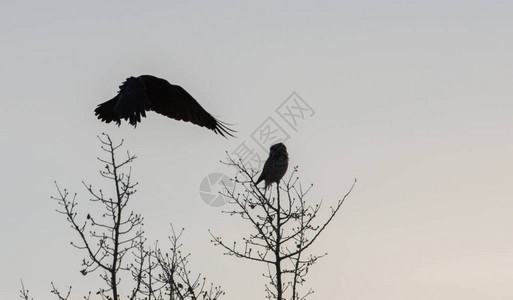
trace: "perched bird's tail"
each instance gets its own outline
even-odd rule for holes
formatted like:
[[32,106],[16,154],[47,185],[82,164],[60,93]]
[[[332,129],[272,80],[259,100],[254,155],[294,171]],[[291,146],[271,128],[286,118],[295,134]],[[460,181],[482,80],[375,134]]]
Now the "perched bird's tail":
[[[257,181],[255,183],[256,186],[265,179],[265,178],[264,174],[261,174]],[[267,183],[266,186],[267,188]]]
[[263,176],[259,176],[261,177],[255,182],[255,186],[258,186],[259,183],[263,181],[264,181],[265,185],[264,190],[267,190],[271,184],[271,182],[268,182]]
[[114,98],[108,101],[98,105],[96,109],[95,110],[95,115],[102,121],[109,123],[113,121],[115,121],[119,127],[121,122],[119,116],[117,116],[114,112],[114,106],[116,105],[118,96],[117,94]]

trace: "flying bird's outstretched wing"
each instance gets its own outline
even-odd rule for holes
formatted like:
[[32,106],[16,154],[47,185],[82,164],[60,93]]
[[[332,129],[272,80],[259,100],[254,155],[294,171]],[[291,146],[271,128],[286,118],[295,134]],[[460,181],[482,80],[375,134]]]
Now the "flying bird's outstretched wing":
[[[152,110],[158,113],[174,119],[192,123],[202,127],[206,127],[223,136],[227,135],[232,136],[233,130],[228,127],[228,124],[218,120],[210,114],[184,89],[180,86],[171,84],[163,79],[154,77],[148,80],[151,91],[154,86],[156,91],[162,91],[158,94],[151,94]],[[169,101],[169,99],[173,99],[173,101]]]
[[141,116],[146,117],[145,112],[151,110],[163,115],[174,119],[192,123],[213,130],[214,132],[223,136],[233,136],[234,130],[230,129],[228,124],[218,120],[211,115],[184,89],[177,85],[172,85],[166,80],[149,75],[144,75],[137,77],[130,77],[120,86],[120,90],[114,98],[106,102],[101,104],[94,110],[99,119],[108,123],[115,121],[119,126],[122,118],[126,120],[135,127],[141,120]]

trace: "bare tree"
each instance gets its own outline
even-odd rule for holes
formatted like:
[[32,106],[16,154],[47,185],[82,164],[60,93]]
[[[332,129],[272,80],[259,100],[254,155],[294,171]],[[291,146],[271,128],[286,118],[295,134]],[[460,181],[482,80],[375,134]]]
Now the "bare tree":
[[243,175],[244,179],[235,178],[233,187],[225,187],[222,194],[234,208],[223,212],[233,216],[239,216],[245,221],[250,223],[253,231],[246,236],[242,238],[242,243],[225,243],[221,237],[211,233],[214,245],[221,246],[227,255],[267,264],[267,274],[263,275],[270,280],[265,287],[266,299],[285,299],[300,300],[305,299],[313,292],[311,288],[301,294],[298,287],[305,283],[309,267],[326,254],[317,255],[306,253],[332,220],[339,210],[356,183],[356,178],[348,191],[330,210],[325,220],[318,221],[322,202],[311,204],[306,201],[306,197],[312,187],[303,188],[297,177],[297,167],[292,171],[287,181],[283,180],[277,187],[274,193],[267,194],[255,185],[256,172],[245,167],[241,161],[234,161],[230,156],[225,164],[234,167]]
[[[106,287],[98,289],[97,293],[102,299],[117,300],[122,299],[120,289],[122,277],[134,286],[125,290],[131,291],[126,295],[128,299],[196,299],[200,294],[204,300],[218,299],[224,292],[218,287],[206,284],[206,280],[199,274],[194,278],[187,268],[189,254],[183,255],[180,249],[182,245],[178,242],[183,230],[178,234],[172,229],[170,254],[161,250],[156,242],[153,248],[147,247],[143,229],[143,219],[141,215],[128,210],[128,204],[136,189],[137,183],[132,181],[132,175],[130,164],[137,158],[127,151],[125,158],[118,160],[117,153],[124,142],[114,143],[108,134],[103,134],[99,139],[102,149],[107,155],[107,159],[99,158],[97,159],[106,166],[100,172],[101,176],[111,182],[113,189],[111,197],[101,189],[97,190],[83,182],[92,203],[101,206],[98,214],[78,212],[77,193],[72,195],[65,189],[61,189],[55,182],[58,195],[53,197],[58,203],[59,207],[56,211],[65,216],[70,226],[79,235],[79,241],[70,243],[76,248],[85,252],[86,256],[82,262],[83,267],[80,271],[84,276],[99,270]],[[71,293],[71,285],[66,292],[60,292],[52,282],[52,293],[60,300],[68,300]],[[21,299],[29,300],[28,290],[22,284]],[[83,298],[88,300],[92,293]]]
[[137,256],[136,261],[140,266],[133,269],[132,275],[141,286],[139,292],[144,296],[158,300],[168,299],[172,300],[177,299],[194,299],[213,300],[218,299],[226,293],[218,286],[211,284],[207,284],[206,279],[201,277],[201,273],[194,276],[188,270],[188,266],[190,254],[186,254],[182,252],[183,245],[179,241],[183,233],[184,229],[182,229],[177,233],[171,224],[172,234],[169,238],[170,244],[170,252],[163,252],[156,241],[154,249],[144,250],[141,246]]
[[[132,195],[136,192],[135,188],[138,184],[132,182],[130,163],[136,159],[136,155],[130,155],[128,151],[125,159],[117,162],[116,151],[122,146],[123,141],[115,145],[108,134],[99,138],[102,150],[107,153],[108,159],[98,158],[99,161],[105,164],[105,168],[100,171],[101,176],[111,181],[114,186],[114,196],[108,196],[101,190],[94,190],[91,185],[83,184],[89,193],[91,201],[102,206],[101,214],[95,217],[89,212],[84,220],[78,219],[76,193],[71,196],[66,189],[62,189],[56,184],[58,195],[53,197],[59,204],[58,212],[66,216],[67,220],[80,237],[79,243],[71,243],[75,248],[86,251],[87,257],[82,261],[83,268],[80,273],[86,275],[99,269],[104,272],[99,276],[105,281],[107,288],[98,290],[102,298],[118,300],[120,297],[118,288],[121,280],[120,271],[129,271],[132,266],[124,261],[126,255],[143,244],[142,233],[142,223],[143,219],[140,215],[133,212],[126,213],[127,205]],[[135,288],[130,298],[134,299],[137,292]],[[127,166],[129,171],[124,171]]]

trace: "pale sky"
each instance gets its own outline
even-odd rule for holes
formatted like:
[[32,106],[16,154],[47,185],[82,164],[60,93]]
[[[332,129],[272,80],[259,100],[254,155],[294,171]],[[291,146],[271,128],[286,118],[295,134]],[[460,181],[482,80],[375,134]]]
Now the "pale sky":
[[[306,284],[317,292],[308,299],[420,299],[513,299],[513,193],[511,188],[513,180],[513,5],[511,1],[384,1],[271,2],[260,0],[257,4],[223,1],[197,3],[165,1],[31,1],[1,1],[0,6],[0,80],[2,84],[0,130],[0,151],[2,200],[0,210],[0,299],[17,299],[21,277],[35,299],[52,299],[50,281],[62,288],[73,285],[73,300],[98,287],[98,272],[83,277],[79,272],[83,254],[68,244],[78,238],[56,209],[54,181],[78,194],[85,208],[88,197],[81,185],[82,180],[108,190],[109,184],[99,179],[98,170],[103,167],[95,158],[101,154],[96,136],[105,131],[117,140],[124,138],[128,149],[139,157],[133,166],[133,175],[140,185],[130,207],[144,216],[148,239],[166,241],[171,224],[186,228],[183,247],[191,253],[191,271],[201,273],[228,293],[223,299],[264,299],[265,266],[225,256],[211,244],[208,229],[227,237],[241,237],[241,221],[221,213],[222,208],[209,207],[200,199],[199,186],[204,177],[214,172],[233,173],[219,162],[225,151],[232,152],[244,141],[265,157],[250,136],[269,117],[280,122],[291,137],[287,142],[291,165],[299,165],[303,184],[315,183],[311,201],[323,200],[327,208],[345,194],[356,176],[358,183],[337,217],[311,251],[329,254],[312,267]],[[237,137],[227,140],[202,128],[150,113],[136,129],[123,123],[121,127],[99,122],[93,112],[96,105],[112,98],[126,76],[153,74],[185,87],[210,113],[235,126]],[[286,126],[275,111],[295,91],[316,112],[299,123],[296,131]]]

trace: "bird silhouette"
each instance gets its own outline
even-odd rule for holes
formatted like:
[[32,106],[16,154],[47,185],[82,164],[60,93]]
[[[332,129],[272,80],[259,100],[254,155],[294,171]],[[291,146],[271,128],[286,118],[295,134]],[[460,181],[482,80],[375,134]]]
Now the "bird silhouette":
[[281,179],[287,171],[289,158],[286,147],[283,143],[278,143],[270,147],[270,151],[269,156],[265,163],[261,174],[256,183],[257,186],[263,179],[265,182],[265,190],[274,182],[278,184]]
[[174,119],[192,123],[210,129],[224,137],[233,136],[234,130],[228,127],[229,125],[215,118],[210,114],[184,89],[180,86],[171,84],[166,80],[150,75],[142,75],[138,77],[129,77],[120,87],[118,94],[110,100],[98,105],[95,111],[95,115],[102,121],[109,123],[113,121],[119,126],[122,118],[127,121],[136,128],[137,123],[141,121],[141,116],[146,118],[146,111],[152,111]]

